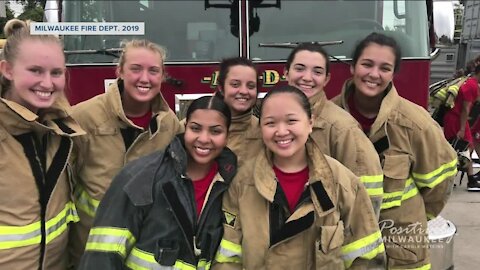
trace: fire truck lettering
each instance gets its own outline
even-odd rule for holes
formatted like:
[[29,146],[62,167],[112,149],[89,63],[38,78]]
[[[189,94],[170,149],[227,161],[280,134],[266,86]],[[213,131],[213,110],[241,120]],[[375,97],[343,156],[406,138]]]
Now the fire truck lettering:
[[265,70],[263,74],[263,86],[272,86],[278,83],[280,79],[280,76],[278,72],[274,70]]
[[213,88],[217,86],[218,84],[218,77],[219,71],[215,71],[212,75],[211,86],[211,88]]

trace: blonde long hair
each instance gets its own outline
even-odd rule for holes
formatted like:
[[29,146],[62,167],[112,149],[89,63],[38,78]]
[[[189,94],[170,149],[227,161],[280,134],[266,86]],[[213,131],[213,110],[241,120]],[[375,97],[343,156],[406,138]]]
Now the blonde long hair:
[[[2,51],[0,60],[4,60],[12,64],[17,59],[20,49],[20,45],[26,40],[32,40],[46,42],[51,42],[59,45],[63,51],[63,45],[59,38],[53,35],[30,35],[30,21],[24,21],[17,19],[10,19],[6,24],[4,28],[4,33],[7,38]],[[10,88],[11,82],[2,75],[0,73],[0,93],[4,94]]]

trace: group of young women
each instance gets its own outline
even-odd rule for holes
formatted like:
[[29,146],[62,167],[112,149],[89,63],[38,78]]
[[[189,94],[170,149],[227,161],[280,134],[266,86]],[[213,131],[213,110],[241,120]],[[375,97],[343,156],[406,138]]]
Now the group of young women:
[[[442,132],[424,109],[400,97],[392,83],[393,73],[398,70],[401,57],[400,50],[393,39],[373,32],[356,47],[351,68],[353,78],[346,82],[335,104],[325,98],[324,87],[330,79],[328,55],[319,45],[304,44],[294,49],[288,58],[285,71],[288,84],[269,91],[262,101],[258,118],[251,113],[258,96],[258,73],[252,61],[240,57],[225,59],[220,63],[217,93],[192,101],[182,126],[163,98],[161,88],[164,72],[165,51],[159,46],[146,40],[133,40],[126,43],[117,68],[118,80],[103,94],[70,108],[63,94],[65,86],[65,61],[60,41],[54,36],[30,35],[25,22],[14,20],[6,24],[7,40],[0,64],[1,80],[0,97],[0,171],[0,266],[10,269],[361,269],[376,268],[429,269],[427,242],[414,237],[415,244],[387,238],[400,231],[408,237],[426,236],[426,220],[440,212],[448,196],[456,170],[456,155],[444,138]],[[392,220],[393,229],[380,230],[383,221]],[[406,230],[418,222],[419,230]]]

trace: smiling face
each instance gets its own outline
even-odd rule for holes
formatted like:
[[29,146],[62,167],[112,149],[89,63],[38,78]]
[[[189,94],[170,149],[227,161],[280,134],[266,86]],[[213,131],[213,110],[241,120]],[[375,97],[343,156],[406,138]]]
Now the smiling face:
[[190,115],[186,124],[186,128],[184,137],[186,149],[189,155],[189,160],[197,165],[208,168],[218,156],[226,145],[227,143],[227,133],[228,129],[225,117],[218,111],[211,109],[197,109]]
[[303,50],[296,53],[289,68],[285,73],[286,78],[289,84],[298,88],[304,92],[307,97],[311,97],[321,91],[324,91],[324,88],[327,84],[330,78],[330,74],[327,74],[326,67],[326,59],[321,53]]
[[351,72],[353,76],[353,80],[358,94],[368,97],[374,97],[383,93],[393,78],[395,62],[395,55],[392,47],[380,45],[376,43],[371,43],[365,47],[355,65],[351,67]]
[[262,136],[265,144],[274,154],[274,160],[293,161],[302,160],[305,156],[305,144],[309,135],[312,131],[312,121],[309,117],[300,103],[299,99],[295,94],[289,93],[280,93],[270,96],[262,105],[262,109],[260,121]]
[[161,56],[159,53],[147,48],[137,47],[139,48],[129,48],[125,53],[125,62],[117,71],[120,77],[124,82],[124,102],[139,103],[149,103],[156,95],[160,93],[163,76],[163,64]]
[[251,67],[242,65],[237,65],[229,68],[222,91],[224,96],[225,103],[229,106],[233,116],[237,116],[243,114],[252,108],[256,101],[257,95],[257,75],[256,70]]
[[35,113],[40,109],[49,108],[62,93],[65,87],[65,61],[62,49],[58,43],[39,40],[24,40],[18,49],[18,54],[12,64],[4,60],[1,63],[1,70],[6,79],[11,80],[11,88],[8,94],[7,98],[20,104]]

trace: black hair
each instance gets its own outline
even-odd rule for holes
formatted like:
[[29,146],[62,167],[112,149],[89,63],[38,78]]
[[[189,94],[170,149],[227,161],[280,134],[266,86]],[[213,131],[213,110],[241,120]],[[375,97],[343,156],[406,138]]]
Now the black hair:
[[308,100],[308,98],[303,91],[293,86],[289,85],[283,85],[285,86],[280,86],[273,89],[266,94],[262,101],[262,103],[260,109],[259,118],[260,120],[263,112],[263,106],[268,99],[272,96],[277,95],[275,94],[289,93],[295,95],[297,100],[302,107],[306,114],[307,114],[308,118],[312,118],[312,113],[311,106]]
[[199,109],[203,109],[212,110],[218,111],[221,115],[223,115],[226,121],[227,126],[227,130],[229,129],[231,121],[231,113],[229,108],[227,104],[220,98],[214,95],[215,96],[205,96],[198,98],[193,101],[188,108],[186,114],[186,122],[188,122],[193,112]]
[[480,65],[476,65],[478,66],[475,66],[474,70],[474,74],[476,75],[480,73]]
[[355,66],[359,59],[365,48],[371,44],[369,43],[375,43],[382,46],[386,46],[390,47],[393,51],[395,56],[394,69],[395,73],[399,71],[402,54],[401,53],[401,49],[395,39],[386,35],[374,32],[370,34],[358,43],[353,52],[352,59],[352,65]]
[[256,75],[257,91],[258,94],[258,72],[254,64],[250,59],[243,57],[234,57],[230,58],[226,58],[222,60],[219,66],[218,80],[218,85],[222,87],[222,92],[225,86],[225,81],[231,67],[236,66],[245,66],[250,67],[254,70],[255,70]]
[[474,72],[475,64],[474,60],[471,60],[467,62],[465,69],[464,75],[466,76],[473,72]]
[[477,64],[475,65],[479,65],[480,63],[480,55],[476,55],[478,56],[474,59],[474,62]]
[[327,52],[321,45],[314,43],[301,43],[291,51],[287,59],[286,64],[286,70],[288,71],[297,53],[301,51],[306,51],[315,52],[320,54],[325,58],[326,64],[325,70],[327,75],[328,75],[330,70],[329,69],[330,63],[329,56]]

